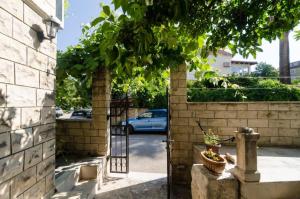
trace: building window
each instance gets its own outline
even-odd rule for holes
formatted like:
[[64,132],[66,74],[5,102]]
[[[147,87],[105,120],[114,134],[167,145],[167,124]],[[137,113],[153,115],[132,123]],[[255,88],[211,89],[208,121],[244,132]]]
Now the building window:
[[223,67],[230,67],[231,66],[230,62],[224,62],[223,65]]
[[295,69],[291,69],[290,74],[291,72],[291,76],[292,75],[296,74],[296,70]]

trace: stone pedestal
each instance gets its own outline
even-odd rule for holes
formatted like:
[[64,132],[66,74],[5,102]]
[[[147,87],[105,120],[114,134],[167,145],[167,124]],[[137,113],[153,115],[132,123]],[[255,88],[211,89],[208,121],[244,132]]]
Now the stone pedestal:
[[192,179],[191,190],[193,199],[237,199],[238,197],[238,181],[232,176],[230,172],[229,173],[227,169],[226,168],[222,175],[218,176],[213,175],[206,167],[201,164],[194,164],[191,171]]
[[257,170],[257,142],[260,136],[260,134],[253,131],[253,129],[247,128],[240,128],[238,132],[236,133],[237,149],[237,164],[233,171],[233,174],[242,182],[259,182],[260,178],[260,174]]

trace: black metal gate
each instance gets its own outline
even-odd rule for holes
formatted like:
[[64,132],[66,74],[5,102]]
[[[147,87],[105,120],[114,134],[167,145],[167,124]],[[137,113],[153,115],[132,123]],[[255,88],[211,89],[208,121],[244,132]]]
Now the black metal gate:
[[126,97],[122,99],[116,99],[111,101],[110,106],[110,173],[129,173],[129,149],[128,124],[128,114],[129,102],[127,94]]
[[172,192],[173,194],[172,187],[172,163],[171,158],[172,144],[173,140],[171,140],[170,122],[171,118],[170,111],[170,99],[169,90],[168,88],[166,89],[168,104],[168,108],[167,113],[168,111],[167,120],[167,128],[168,126],[167,133],[167,137],[165,141],[163,142],[166,142],[167,156],[167,183],[168,199],[171,199],[172,197]]

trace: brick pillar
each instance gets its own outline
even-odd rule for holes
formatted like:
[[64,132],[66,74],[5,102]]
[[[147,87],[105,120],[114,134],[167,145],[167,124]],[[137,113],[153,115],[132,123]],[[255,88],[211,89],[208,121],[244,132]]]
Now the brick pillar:
[[111,79],[109,71],[106,69],[100,68],[94,75],[92,90],[92,110],[92,125],[94,129],[98,132],[98,137],[92,137],[91,140],[90,151],[99,155],[107,155],[109,151],[109,134],[110,132],[108,116],[109,115],[109,111],[111,95]]
[[188,183],[190,180],[190,171],[192,163],[192,154],[190,149],[189,151],[189,146],[191,145],[190,140],[188,118],[184,118],[182,113],[187,111],[187,85],[186,81],[187,77],[186,70],[186,65],[182,64],[176,68],[172,68],[170,77],[171,81],[170,98],[170,107],[171,121],[170,125],[171,131],[171,137],[174,141],[172,144],[171,158],[172,162],[172,176],[174,184],[181,183]]

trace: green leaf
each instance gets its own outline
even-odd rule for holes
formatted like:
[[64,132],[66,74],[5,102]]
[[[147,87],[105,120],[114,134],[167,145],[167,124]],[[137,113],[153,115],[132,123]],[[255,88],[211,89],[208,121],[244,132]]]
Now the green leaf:
[[103,17],[98,17],[94,19],[91,23],[92,28],[94,26],[95,26],[101,22],[105,20],[105,18]]
[[133,63],[134,64],[138,63],[137,62],[136,58],[133,56],[131,56],[127,58],[128,61]]
[[104,6],[103,7],[103,11],[108,17],[110,15],[111,11],[110,12],[110,7],[106,5]]
[[115,6],[115,10],[116,10],[121,7],[122,1],[123,0],[113,0],[114,6]]
[[217,75],[218,74],[214,71],[207,71],[206,73],[205,71],[204,78],[209,79],[213,77],[216,77]]
[[81,70],[83,67],[83,65],[79,64],[77,64],[73,66],[78,70]]

